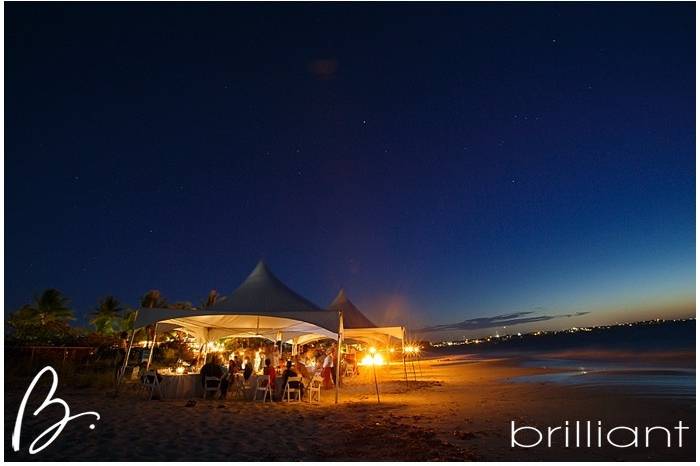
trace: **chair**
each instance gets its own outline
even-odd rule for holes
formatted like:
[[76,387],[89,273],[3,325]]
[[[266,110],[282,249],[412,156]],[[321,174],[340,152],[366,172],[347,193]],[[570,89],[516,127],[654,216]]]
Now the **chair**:
[[319,403],[321,402],[321,387],[324,380],[317,374],[315,374],[312,379],[307,390],[308,394],[308,402],[310,403],[315,401]]
[[246,380],[247,379],[243,378],[243,383],[244,389],[246,392],[253,391],[255,387],[253,385],[253,379],[252,375]]
[[206,376],[204,381],[203,394],[203,398],[206,399],[207,393],[212,391],[215,394],[220,391],[221,379],[217,377]]
[[[301,401],[301,392],[302,376],[297,376],[295,377],[288,377],[287,382],[284,388],[282,399],[284,400],[286,394],[286,401],[289,402],[292,394],[294,394],[297,401]],[[290,383],[294,385],[290,387]]]
[[162,393],[160,385],[158,378],[157,372],[152,370],[148,370],[144,375],[141,384],[142,389],[146,392],[150,391],[148,399],[150,401],[153,397],[153,392],[158,391],[159,399],[163,399]]
[[256,388],[254,394],[253,401],[257,401],[257,395],[259,391],[263,391],[263,398],[261,401],[264,403],[268,394],[271,402],[272,402],[272,394],[270,384],[270,375],[265,375],[263,376],[258,376],[256,383]]

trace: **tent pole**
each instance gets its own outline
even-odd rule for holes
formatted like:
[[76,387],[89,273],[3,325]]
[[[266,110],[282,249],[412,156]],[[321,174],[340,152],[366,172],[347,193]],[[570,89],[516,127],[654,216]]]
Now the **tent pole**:
[[376,365],[374,360],[374,356],[373,355],[372,367],[374,376],[375,388],[378,403],[380,403],[380,398],[379,394],[377,378],[376,371]]
[[413,352],[410,357],[410,360],[412,369],[414,376],[414,381],[417,381],[416,371],[415,368],[415,362],[413,356]]
[[336,367],[335,366],[336,373],[335,396],[335,404],[338,404],[339,394],[340,375],[341,355],[342,352],[341,347],[342,343],[343,323],[343,314],[342,310],[339,310],[339,324],[338,331]]
[[125,355],[124,362],[117,381],[117,387],[120,384],[123,377],[128,364],[128,361],[132,347],[135,335],[136,329],[134,329],[136,328],[132,329],[131,335],[130,342]]
[[405,344],[405,338],[406,332],[404,326],[402,333],[402,347],[403,365],[405,380],[407,387],[409,386],[408,378],[407,373],[406,363]]
[[157,327],[158,323],[156,322],[154,326],[154,335],[148,360],[146,368],[146,371],[148,371],[150,367],[155,346],[157,337]]

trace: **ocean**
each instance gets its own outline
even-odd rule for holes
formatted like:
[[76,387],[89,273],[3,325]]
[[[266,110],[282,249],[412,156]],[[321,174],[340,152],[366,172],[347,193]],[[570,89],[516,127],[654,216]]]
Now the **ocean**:
[[557,372],[517,377],[510,380],[515,383],[558,383],[584,388],[604,387],[631,396],[694,399],[696,391],[695,374],[695,320],[670,321],[640,325],[628,325],[597,329],[590,332],[561,333],[500,340],[492,344],[464,345],[430,349],[431,355],[439,356],[465,354],[493,357],[517,357],[523,366],[551,369],[557,369]]

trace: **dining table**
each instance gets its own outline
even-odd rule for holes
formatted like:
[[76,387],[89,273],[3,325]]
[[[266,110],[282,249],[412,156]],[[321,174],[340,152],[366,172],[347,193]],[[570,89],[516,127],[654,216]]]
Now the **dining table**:
[[161,392],[165,400],[179,399],[200,398],[203,396],[203,388],[201,382],[201,375],[197,373],[183,374],[170,374],[166,373],[162,375],[162,379],[160,382]]
[[[201,382],[201,374],[195,373],[178,374],[173,372],[158,373],[163,377],[160,382],[161,392],[165,400],[170,400],[199,398],[203,398],[203,388]],[[234,377],[244,385],[244,392],[247,400],[252,400],[255,394],[258,378],[263,377],[263,373],[252,373],[247,382],[243,380],[243,373],[237,373]],[[275,394],[278,395],[282,392],[280,385],[283,377],[278,376]],[[233,380],[229,387],[230,396],[233,396],[234,386]],[[261,397],[262,393],[257,396]]]

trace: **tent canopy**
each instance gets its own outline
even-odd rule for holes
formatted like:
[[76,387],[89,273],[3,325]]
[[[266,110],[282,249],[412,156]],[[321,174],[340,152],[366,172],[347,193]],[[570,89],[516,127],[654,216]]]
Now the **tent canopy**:
[[305,312],[312,311],[323,312],[318,306],[290,289],[273,274],[264,262],[260,261],[246,279],[232,294],[220,298],[215,304],[207,309],[212,310],[224,311],[229,314],[240,313],[267,315],[268,313],[297,312]]
[[332,310],[337,311],[342,310],[344,329],[343,335],[344,339],[349,339],[356,340],[371,344],[380,345],[390,345],[392,337],[403,341],[404,331],[403,327],[398,326],[392,327],[378,327],[365,316],[352,302],[346,295],[345,291],[341,288],[338,294],[328,307]]
[[196,310],[156,309],[139,309],[134,328],[139,328],[157,323],[171,324],[184,329],[204,340],[212,340],[228,336],[247,336],[268,335],[279,332],[290,337],[311,333],[336,338],[338,329],[338,311],[322,309],[293,291],[272,274],[264,262],[260,261],[243,283],[231,294],[224,297],[208,308]]
[[344,332],[343,336],[345,340],[353,340],[362,342],[371,345],[375,345],[379,347],[385,346],[389,346],[394,338],[400,341],[403,346],[403,337],[404,327],[374,327],[376,328],[358,329],[349,329]]

